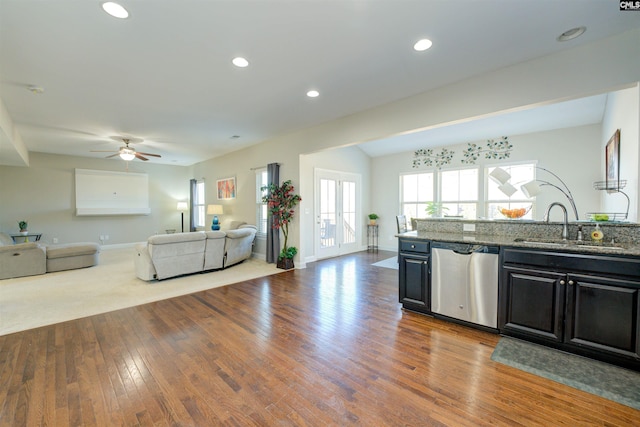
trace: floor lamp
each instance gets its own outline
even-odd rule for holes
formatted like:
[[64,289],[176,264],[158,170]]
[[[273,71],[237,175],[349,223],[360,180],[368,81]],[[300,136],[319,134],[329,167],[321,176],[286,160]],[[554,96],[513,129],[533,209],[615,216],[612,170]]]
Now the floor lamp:
[[188,207],[187,202],[178,202],[177,205],[177,211],[178,209],[181,213],[181,219],[182,231],[184,234],[184,212],[188,210]]

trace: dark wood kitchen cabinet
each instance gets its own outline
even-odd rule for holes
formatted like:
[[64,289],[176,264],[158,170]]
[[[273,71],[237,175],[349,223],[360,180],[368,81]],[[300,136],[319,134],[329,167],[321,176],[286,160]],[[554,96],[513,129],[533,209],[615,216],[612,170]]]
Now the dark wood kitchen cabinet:
[[402,303],[404,308],[424,313],[430,313],[430,266],[429,241],[417,240],[405,238],[399,238],[399,302]]
[[640,371],[640,262],[637,258],[600,255],[599,256],[504,248],[502,254],[500,281],[499,326],[501,333],[536,342],[635,369]]

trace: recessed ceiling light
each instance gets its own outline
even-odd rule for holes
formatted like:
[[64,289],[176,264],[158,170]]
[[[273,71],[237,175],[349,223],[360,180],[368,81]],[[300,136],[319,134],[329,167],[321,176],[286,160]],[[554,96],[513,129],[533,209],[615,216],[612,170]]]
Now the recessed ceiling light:
[[311,98],[314,98],[319,96],[319,92],[316,90],[309,90],[306,95]]
[[419,51],[424,51],[432,47],[432,41],[428,39],[421,39],[414,44],[414,50]]
[[113,17],[119,18],[123,19],[128,17],[129,15],[128,11],[121,5],[114,2],[106,2],[102,4],[103,10]]
[[574,39],[580,36],[586,31],[586,27],[583,26],[579,27],[573,28],[564,32],[560,35],[557,37],[557,41],[563,42],[566,41]]
[[233,59],[232,62],[235,66],[242,68],[246,67],[250,64],[249,63],[245,58],[241,57],[237,57]]

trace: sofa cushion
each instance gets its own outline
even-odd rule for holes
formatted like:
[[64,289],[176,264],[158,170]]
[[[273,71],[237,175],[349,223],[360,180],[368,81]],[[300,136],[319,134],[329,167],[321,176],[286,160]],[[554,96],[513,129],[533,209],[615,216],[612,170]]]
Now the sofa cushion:
[[233,220],[231,221],[226,221],[221,224],[221,230],[235,230],[239,228],[241,226],[247,224],[246,222],[242,221]]
[[99,250],[99,246],[97,243],[89,242],[84,242],[80,243],[73,243],[47,246],[47,259],[52,259],[96,254]]

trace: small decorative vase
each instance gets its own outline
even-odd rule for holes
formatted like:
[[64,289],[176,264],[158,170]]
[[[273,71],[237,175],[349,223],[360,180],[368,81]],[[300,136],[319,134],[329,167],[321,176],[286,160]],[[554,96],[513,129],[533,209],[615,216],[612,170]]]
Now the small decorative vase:
[[286,270],[293,269],[294,267],[294,260],[291,258],[279,258],[277,262],[277,268],[285,269]]

